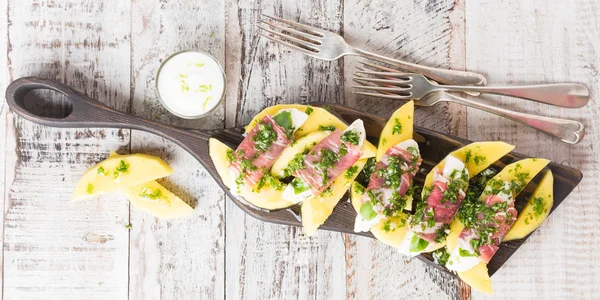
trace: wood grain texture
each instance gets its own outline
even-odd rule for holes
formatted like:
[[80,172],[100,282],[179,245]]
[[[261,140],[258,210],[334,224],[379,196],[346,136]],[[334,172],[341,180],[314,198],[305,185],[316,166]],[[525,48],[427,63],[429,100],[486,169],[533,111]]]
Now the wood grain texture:
[[[316,101],[339,103],[343,102],[343,74],[341,61],[326,62],[311,58],[259,38],[256,25],[261,12],[313,25],[337,32],[342,30],[343,3],[339,1],[307,1],[229,1],[226,7],[226,51],[228,55],[226,70],[228,83],[226,125],[230,126],[244,124],[255,114],[267,106],[282,103],[301,103]],[[342,299],[346,297],[344,250],[343,238],[339,233],[319,232],[316,237],[305,237],[300,229],[269,224],[254,219],[246,215],[228,200],[227,204],[226,257],[227,278],[226,293],[228,299]]]
[[[97,200],[80,203],[70,203],[71,193],[79,175],[88,167],[107,155],[108,151],[124,146],[129,142],[129,132],[120,130],[72,130],[52,129],[34,125],[8,112],[6,120],[7,127],[6,162],[6,195],[4,199],[4,242],[3,291],[4,299],[61,299],[77,297],[84,299],[127,299],[128,231],[123,227],[128,221],[128,206],[125,199],[116,195],[110,195]],[[7,10],[8,64],[9,79],[27,75],[39,75],[60,80],[97,99],[101,98],[107,105],[125,111],[129,105],[129,43],[127,39],[129,24],[129,4],[118,1],[9,1]],[[49,109],[47,104],[35,103],[35,107]]]
[[[7,199],[6,181],[5,180],[7,171],[6,166],[7,157],[6,144],[7,121],[6,117],[8,112],[5,99],[1,94],[0,97],[0,155],[0,169],[0,208],[2,208],[2,213],[0,217],[0,245],[4,245],[4,231],[5,199]],[[9,74],[8,73],[8,57],[7,53],[8,47],[8,34],[0,34],[0,93],[5,90],[8,83]],[[0,14],[0,33],[6,33],[8,25],[7,18],[8,14]],[[3,288],[3,260],[3,251],[0,251],[0,288]],[[0,0],[0,6],[4,11],[9,6],[7,0]],[[2,293],[0,290],[0,300],[3,299]]]
[[[354,46],[380,54],[405,60],[437,67],[464,69],[464,1],[396,1],[398,2],[352,0],[347,2],[344,17],[344,36],[348,42]],[[405,257],[392,248],[374,240],[349,235],[345,237],[346,253],[348,295],[357,299],[374,298],[381,298],[398,293],[407,298],[424,297],[430,299],[455,298],[464,298],[464,288],[456,278],[429,266],[418,260]],[[417,108],[415,115],[415,124],[464,137],[466,133],[466,111],[462,106],[442,104],[429,108]],[[400,101],[353,95],[351,87],[353,74],[360,65],[361,58],[345,57],[345,104],[387,117],[401,105]]]
[[[131,231],[129,299],[224,299],[225,272],[224,241],[225,234],[224,211],[224,194],[197,161],[180,147],[162,138],[138,131],[132,131],[131,151],[156,155],[162,158],[174,168],[174,174],[159,181],[195,208],[195,213],[184,218],[173,220],[159,220],[141,211],[131,208]],[[224,128],[223,105],[206,118],[195,120],[186,120],[173,116],[160,103],[156,95],[155,83],[156,73],[162,61],[174,52],[190,49],[202,50],[213,55],[223,64],[225,59],[224,46],[224,3],[220,1],[136,1],[132,2],[132,92],[132,114],[178,126],[199,129]]]
[[[579,119],[586,125],[586,136],[579,145],[567,145],[530,129],[485,113],[468,109],[469,138],[474,140],[501,139],[516,145],[519,152],[547,158],[582,170],[584,179],[576,190],[492,279],[496,293],[494,298],[509,299],[554,299],[597,298],[600,291],[600,259],[595,251],[600,245],[600,236],[595,233],[600,223],[600,206],[596,200],[600,191],[598,183],[600,154],[596,150],[600,137],[600,111],[598,105],[599,96],[600,40],[600,5],[593,1],[502,1],[470,1],[467,5],[467,68],[474,71],[485,71],[491,84],[507,83],[511,84],[568,81],[584,83],[590,88],[592,98],[587,106],[578,110],[569,110],[498,97],[487,98],[506,107],[517,107],[521,110],[555,116]],[[479,293],[473,293],[476,299],[493,298]]]

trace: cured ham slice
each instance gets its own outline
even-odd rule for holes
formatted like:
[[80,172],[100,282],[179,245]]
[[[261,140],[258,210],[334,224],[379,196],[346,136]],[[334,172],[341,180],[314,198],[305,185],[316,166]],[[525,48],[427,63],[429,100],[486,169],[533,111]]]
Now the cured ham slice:
[[[363,197],[363,203],[371,200],[367,192],[372,191],[381,196],[379,200],[381,201],[382,205],[376,207],[375,212],[379,214],[392,205],[389,200],[394,192],[399,196],[404,196],[412,184],[413,179],[420,166],[422,160],[418,153],[418,148],[415,148],[412,155],[408,150],[397,145],[395,145],[386,152],[379,163],[376,166],[371,176],[365,193]],[[389,165],[396,159],[400,160],[399,170],[389,170],[400,178],[399,183],[397,188],[392,187],[386,181],[386,177],[385,172]],[[403,207],[394,209],[403,209]]]
[[[304,182],[310,185],[312,194],[316,196],[328,188],[334,179],[350,167],[362,156],[363,152],[359,146],[348,142],[342,142],[341,138],[344,132],[338,129],[319,142],[309,153],[304,160],[304,168],[299,170],[295,171],[293,175],[300,178]],[[327,167],[323,167],[324,160],[329,160],[333,164]],[[345,153],[340,154],[343,145]],[[335,154],[332,157],[331,153]]]
[[447,159],[446,165],[441,173],[437,170],[434,171],[434,179],[431,190],[426,198],[426,204],[421,219],[414,222],[411,228],[417,236],[431,243],[438,243],[446,234],[445,230],[455,216],[466,195],[466,190],[468,186],[468,175],[463,163],[450,155]]
[[[238,179],[243,171],[243,180],[247,186],[254,186],[261,178],[279,156],[285,147],[289,146],[293,142],[286,136],[286,130],[277,124],[269,115],[265,115],[258,125],[253,128],[234,152],[235,158],[231,163],[230,168]],[[267,149],[260,149],[262,147]]]
[[[493,213],[493,218],[487,222],[483,213],[478,214],[478,219],[481,220],[480,231],[490,233],[487,242],[480,246],[476,249],[479,254],[479,259],[485,263],[488,263],[499,248],[501,242],[516,220],[518,213],[514,206],[514,199],[511,197],[504,197],[497,195],[490,195],[485,199],[484,204],[490,208]],[[471,245],[472,240],[481,238],[475,228],[465,228],[462,232],[459,237],[463,245]],[[494,205],[505,203],[507,205]],[[469,250],[473,249],[471,246]]]

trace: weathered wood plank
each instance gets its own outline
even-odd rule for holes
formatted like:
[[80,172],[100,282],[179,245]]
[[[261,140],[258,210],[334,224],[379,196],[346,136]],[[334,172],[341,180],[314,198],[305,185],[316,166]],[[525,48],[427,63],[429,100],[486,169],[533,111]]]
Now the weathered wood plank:
[[[85,169],[105,156],[108,151],[127,145],[129,141],[129,132],[116,130],[63,130],[40,127],[15,116],[9,112],[5,121],[8,126],[6,152],[6,191],[4,199],[4,239],[3,294],[5,299],[63,299],[77,297],[84,299],[127,299],[128,231],[123,227],[128,221],[128,205],[123,197],[112,195],[81,203],[71,203],[70,198],[74,185]],[[10,79],[28,75],[37,75],[57,79],[104,103],[120,110],[126,110],[129,105],[129,18],[129,4],[121,1],[8,1],[8,69]],[[46,107],[38,103],[37,108]]]
[[[230,126],[243,124],[264,107],[282,103],[303,103],[311,101],[343,102],[342,62],[326,62],[311,58],[259,38],[257,24],[261,12],[317,26],[338,32],[342,29],[343,2],[334,1],[232,1],[226,4],[227,65],[226,70],[228,82],[226,124]],[[343,240],[339,234],[319,231],[318,236],[310,238],[303,235],[300,229],[267,224],[247,216],[228,200],[227,205],[226,251],[226,294],[229,299],[341,299],[346,297],[344,250]]]
[[[600,111],[598,107],[600,57],[599,47],[600,43],[600,6],[595,1],[476,1],[470,1],[467,5],[467,67],[472,70],[486,71],[490,84],[514,84],[550,82],[580,82],[586,84],[591,90],[592,99],[586,107],[576,110],[569,110],[518,100],[496,97],[492,98],[503,107],[517,108],[523,111],[582,120],[586,126],[586,136],[580,144],[574,146],[565,144],[528,128],[489,114],[468,109],[469,138],[474,140],[501,139],[516,145],[518,152],[547,158],[582,170],[584,179],[575,191],[492,279],[497,298],[546,299],[597,298],[600,291],[600,259],[596,253],[600,243],[600,236],[594,233],[600,223],[600,208],[596,200],[600,191],[598,183],[600,154],[596,151],[600,136]],[[474,298],[481,299],[490,297],[474,292]]]
[[[2,209],[2,213],[0,216],[0,222],[1,226],[0,233],[0,245],[4,245],[4,216],[5,214],[4,207],[6,196],[6,183],[5,179],[6,171],[6,162],[8,159],[6,156],[6,141],[7,121],[6,117],[8,109],[6,105],[5,97],[1,93],[5,90],[8,83],[8,58],[7,53],[8,45],[8,41],[7,26],[8,28],[7,13],[3,14],[0,14],[0,151],[3,155],[0,159],[0,206]],[[0,253],[0,275],[3,273],[3,249]],[[0,6],[2,10],[6,10],[8,5],[7,0],[0,0]],[[0,289],[3,287],[3,276],[0,276]],[[0,290],[0,300],[4,299]]]
[[[464,1],[425,1],[401,2],[352,0],[346,1],[344,18],[344,36],[351,44],[383,55],[438,67],[464,69]],[[357,299],[394,297],[435,299],[444,298],[468,298],[468,291],[461,288],[460,281],[415,259],[411,260],[398,253],[392,248],[374,240],[347,235],[345,239],[346,245],[346,253],[348,297]],[[415,118],[416,124],[455,135],[465,136],[465,109],[459,106],[442,104],[431,108],[421,108],[417,110]],[[345,92],[347,105],[384,116],[388,116],[403,103],[399,101],[352,95],[352,77],[361,59],[345,58]]]
[[[197,161],[179,147],[163,139],[143,132],[132,131],[131,151],[157,155],[166,160],[175,170],[173,174],[160,182],[195,207],[195,213],[185,218],[173,220],[159,220],[132,207],[131,212],[130,283],[129,299],[224,299],[224,195],[214,181],[204,170]],[[176,125],[200,129],[222,128],[224,124],[223,107],[216,110],[212,116],[197,120],[184,120],[171,115],[160,103],[156,95],[155,76],[160,63],[169,55],[179,50],[196,49],[209,52],[224,64],[224,3],[217,1],[206,2],[198,1],[135,1],[132,7],[132,114]]]

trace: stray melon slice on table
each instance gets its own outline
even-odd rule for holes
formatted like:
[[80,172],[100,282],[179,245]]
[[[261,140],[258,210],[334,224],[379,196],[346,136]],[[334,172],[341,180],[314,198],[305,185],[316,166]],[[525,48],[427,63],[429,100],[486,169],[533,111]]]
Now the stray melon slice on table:
[[112,154],[110,157],[87,170],[83,175],[76,186],[73,196],[73,201],[79,201],[90,197],[94,197],[147,182],[170,175],[173,171],[171,167],[159,157],[143,154],[116,155]]
[[195,210],[185,202],[154,180],[138,185],[129,187],[122,190],[122,191],[136,208],[146,212],[159,218],[175,218],[184,216],[191,213]]

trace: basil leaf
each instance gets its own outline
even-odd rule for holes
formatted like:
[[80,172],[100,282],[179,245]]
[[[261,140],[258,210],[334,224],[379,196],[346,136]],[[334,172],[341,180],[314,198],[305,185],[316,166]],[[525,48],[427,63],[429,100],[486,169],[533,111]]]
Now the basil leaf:
[[287,130],[291,130],[293,127],[291,112],[287,111],[281,111],[273,117],[273,119],[276,123],[282,127]]
[[364,220],[371,220],[377,216],[377,214],[373,209],[372,205],[370,201],[363,203],[361,207],[360,208],[360,213]]
[[411,243],[409,247],[409,251],[412,252],[420,252],[426,249],[429,244],[429,242],[423,239],[416,235],[414,235],[411,240]]

